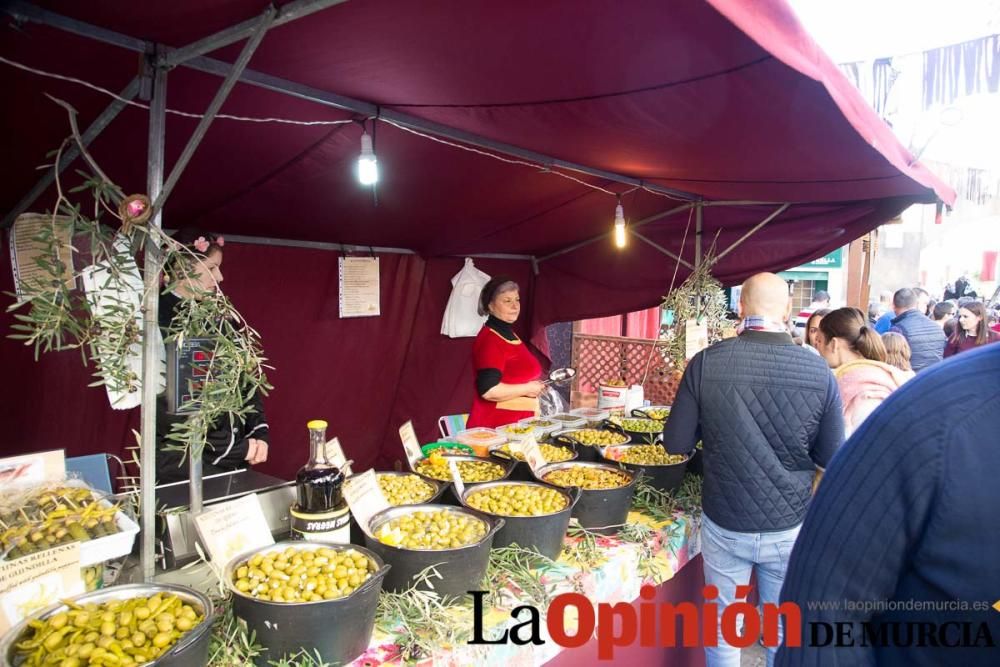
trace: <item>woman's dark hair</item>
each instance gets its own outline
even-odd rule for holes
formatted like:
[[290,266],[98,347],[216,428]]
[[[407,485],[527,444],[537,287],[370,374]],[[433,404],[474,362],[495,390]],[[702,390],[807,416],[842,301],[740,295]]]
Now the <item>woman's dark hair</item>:
[[824,316],[820,322],[819,328],[827,339],[839,338],[847,342],[852,350],[857,352],[867,359],[886,362],[886,350],[881,338],[874,328],[868,325],[864,314],[857,308],[846,307],[834,310]]
[[907,340],[902,334],[892,332],[882,333],[882,341],[885,347],[887,356],[885,362],[903,371],[912,371],[911,360],[911,349]]
[[822,308],[824,309],[818,309],[811,314],[810,315],[806,322],[803,334],[803,342],[815,348],[814,342],[811,338],[809,333],[814,319],[823,317],[830,313],[830,309]]
[[489,314],[489,304],[500,294],[507,291],[515,291],[519,289],[518,284],[506,276],[498,276],[490,279],[483,288],[480,295],[478,311],[480,315],[485,316]]
[[[983,304],[977,301],[973,301],[960,306],[960,309],[965,309],[969,311],[980,318],[975,334],[976,345],[983,345],[990,341],[989,317]],[[957,344],[969,336],[959,323],[951,337],[951,342]]]

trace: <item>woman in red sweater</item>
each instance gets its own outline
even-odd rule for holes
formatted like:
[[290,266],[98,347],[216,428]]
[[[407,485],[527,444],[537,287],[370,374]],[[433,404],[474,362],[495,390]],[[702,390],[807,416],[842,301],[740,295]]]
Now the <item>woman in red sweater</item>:
[[985,308],[981,302],[970,302],[958,309],[958,326],[946,345],[944,352],[945,358],[979,346],[1000,341],[1000,333],[989,330],[989,323]]
[[481,291],[479,310],[480,314],[489,316],[473,344],[473,364],[475,375],[476,394],[468,421],[468,427],[498,427],[534,415],[535,411],[528,408],[545,387],[539,380],[542,370],[542,366],[513,331],[512,325],[518,318],[520,311],[519,289],[516,283],[505,277],[497,277],[490,280]]

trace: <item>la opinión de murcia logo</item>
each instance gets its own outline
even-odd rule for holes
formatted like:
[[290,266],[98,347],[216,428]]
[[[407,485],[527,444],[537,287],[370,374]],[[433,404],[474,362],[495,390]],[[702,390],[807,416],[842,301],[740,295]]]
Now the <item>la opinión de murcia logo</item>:
[[[701,589],[705,602],[655,603],[656,589],[645,584],[641,587],[638,608],[627,602],[594,604],[581,593],[564,593],[553,598],[546,612],[544,621],[548,636],[562,648],[579,648],[596,636],[599,660],[611,660],[616,648],[637,644],[644,648],[717,646],[720,632],[725,642],[733,647],[746,648],[760,642],[767,648],[779,646],[779,628],[784,625],[785,647],[800,648],[803,640],[801,608],[796,603],[762,604],[760,609],[746,601],[751,586],[736,586],[736,602],[719,609],[717,587],[709,585]],[[986,622],[891,622],[883,623],[813,622],[809,624],[809,646],[816,647],[872,646],[879,647],[996,647]],[[511,618],[518,622],[491,639],[484,636],[483,620],[485,591],[470,591],[474,604],[472,645],[514,644],[521,645],[546,643],[541,635],[542,615],[538,608],[523,604],[511,610]],[[575,612],[575,628],[566,628],[567,612]]]

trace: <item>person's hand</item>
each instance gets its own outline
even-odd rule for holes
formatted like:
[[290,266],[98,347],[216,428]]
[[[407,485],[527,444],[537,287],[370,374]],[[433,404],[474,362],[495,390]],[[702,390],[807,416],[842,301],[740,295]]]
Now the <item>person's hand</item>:
[[251,466],[266,462],[268,455],[268,442],[252,438],[248,442],[248,451],[245,459]]
[[524,395],[531,398],[536,398],[544,391],[545,385],[541,382],[536,380],[526,383]]

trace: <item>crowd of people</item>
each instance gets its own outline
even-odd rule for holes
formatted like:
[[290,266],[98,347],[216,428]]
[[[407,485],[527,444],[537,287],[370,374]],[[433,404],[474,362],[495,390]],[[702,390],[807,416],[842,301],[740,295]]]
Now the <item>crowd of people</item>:
[[[865,313],[855,308],[830,308],[829,295],[821,293],[793,319],[788,285],[776,274],[757,274],[745,282],[740,293],[738,335],[702,350],[689,361],[664,431],[664,445],[671,454],[687,454],[701,441],[704,466],[702,553],[706,584],[717,587],[719,614],[755,576],[761,603],[797,602],[802,612],[803,632],[810,621],[854,624],[855,638],[863,635],[861,624],[910,619],[924,623],[955,620],[955,614],[928,612],[906,616],[876,605],[894,601],[977,600],[1000,592],[1000,520],[987,499],[1000,472],[1000,445],[988,406],[1000,398],[1000,346],[986,345],[998,338],[985,306],[972,295],[935,303],[923,288],[901,288]],[[942,653],[948,646],[855,644],[841,648],[815,647],[804,634],[802,649],[768,648],[767,664],[993,664],[995,648],[977,644],[957,653]],[[740,651],[719,637],[718,646],[705,647],[708,667],[740,665]],[[962,420],[933,419],[943,404],[964,406]],[[972,617],[985,619],[1000,641],[1000,613],[988,618],[977,611]],[[855,601],[857,610],[814,604]]]

